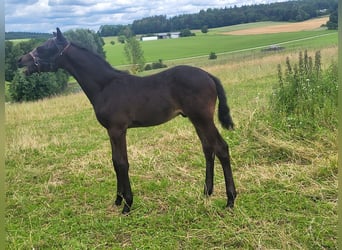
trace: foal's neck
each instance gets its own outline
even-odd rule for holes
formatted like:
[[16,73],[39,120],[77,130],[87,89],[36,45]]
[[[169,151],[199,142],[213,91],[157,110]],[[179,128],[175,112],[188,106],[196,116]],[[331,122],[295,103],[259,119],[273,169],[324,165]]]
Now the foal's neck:
[[80,85],[83,90],[93,105],[95,100],[102,91],[116,76],[116,71],[102,58],[94,53],[82,48],[78,47],[77,45],[71,44],[70,48],[68,49],[67,53],[64,53],[63,60],[60,65],[74,77]]

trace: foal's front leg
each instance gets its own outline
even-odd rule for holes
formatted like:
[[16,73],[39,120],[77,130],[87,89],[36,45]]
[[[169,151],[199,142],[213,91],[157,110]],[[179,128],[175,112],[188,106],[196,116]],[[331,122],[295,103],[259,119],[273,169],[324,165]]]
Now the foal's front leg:
[[115,202],[117,206],[121,205],[123,198],[124,200],[124,207],[122,211],[123,214],[129,213],[133,202],[133,197],[128,173],[129,165],[127,156],[126,137],[126,130],[112,129],[108,131],[110,137],[112,149],[112,157],[115,173],[116,171],[117,183],[117,196]]

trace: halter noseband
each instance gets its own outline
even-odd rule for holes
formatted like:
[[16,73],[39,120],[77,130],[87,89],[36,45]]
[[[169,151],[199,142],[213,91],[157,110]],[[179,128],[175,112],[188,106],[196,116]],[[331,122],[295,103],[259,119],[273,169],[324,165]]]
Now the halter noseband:
[[53,39],[55,45],[58,49],[58,53],[53,57],[53,60],[46,60],[42,59],[38,56],[36,56],[35,57],[34,52],[36,52],[36,49],[32,50],[34,51],[29,52],[29,54],[32,58],[36,67],[37,67],[39,74],[41,71],[41,65],[48,65],[49,67],[49,69],[55,69],[56,64],[55,61],[57,58],[57,57],[61,56],[67,51],[71,44],[69,41],[66,46],[61,46],[57,43],[55,39]]

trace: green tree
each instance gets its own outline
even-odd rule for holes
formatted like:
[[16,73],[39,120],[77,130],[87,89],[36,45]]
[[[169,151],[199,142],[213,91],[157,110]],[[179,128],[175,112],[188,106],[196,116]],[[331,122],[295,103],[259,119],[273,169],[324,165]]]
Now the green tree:
[[329,20],[326,25],[327,25],[328,29],[331,30],[336,30],[338,27],[338,14],[337,10],[335,11],[333,11],[330,16],[329,19]]
[[5,79],[6,81],[10,81],[13,79],[15,72],[17,69],[17,63],[16,58],[18,58],[21,52],[17,49],[19,48],[18,46],[14,46],[13,42],[9,41],[6,41],[5,44]]
[[195,36],[195,34],[191,32],[191,30],[187,28],[188,29],[184,29],[180,31],[180,37],[182,37]]
[[88,29],[78,29],[74,30],[71,30],[64,32],[64,36],[70,41],[73,42],[98,54],[102,57],[105,58],[105,52],[103,48],[104,44],[105,44],[103,38],[99,36],[99,34],[92,31]]
[[141,49],[140,42],[133,36],[128,38],[127,37],[126,42],[124,48],[125,54],[128,60],[132,65],[131,70],[133,74],[143,71],[145,61],[142,48]]
[[125,42],[125,36],[121,35],[119,36],[118,37],[118,42],[124,44]]
[[120,31],[119,36],[123,36],[127,39],[132,37],[135,36],[135,35],[131,28],[127,26],[128,27],[126,27]]
[[208,27],[209,26],[206,25],[202,26],[201,31],[203,33],[207,33],[208,31]]

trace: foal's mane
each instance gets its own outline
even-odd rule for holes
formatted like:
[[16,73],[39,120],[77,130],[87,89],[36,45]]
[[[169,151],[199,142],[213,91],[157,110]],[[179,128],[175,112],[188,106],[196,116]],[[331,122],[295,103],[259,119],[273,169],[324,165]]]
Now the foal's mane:
[[93,58],[97,59],[97,60],[96,64],[100,66],[103,69],[107,68],[108,69],[112,71],[116,74],[128,75],[129,74],[125,72],[117,69],[115,68],[111,65],[102,57],[97,53],[79,44],[74,42],[69,42],[75,47],[76,47],[86,53],[91,55]]

